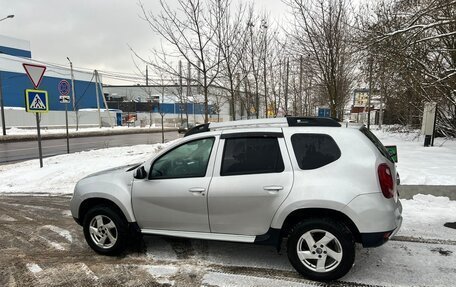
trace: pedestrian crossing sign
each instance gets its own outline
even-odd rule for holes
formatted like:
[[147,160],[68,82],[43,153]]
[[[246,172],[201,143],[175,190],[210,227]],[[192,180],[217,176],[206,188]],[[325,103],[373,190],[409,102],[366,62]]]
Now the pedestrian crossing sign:
[[25,102],[26,110],[27,112],[40,113],[47,113],[49,110],[48,95],[47,91],[42,90],[38,90],[28,89],[25,92]]

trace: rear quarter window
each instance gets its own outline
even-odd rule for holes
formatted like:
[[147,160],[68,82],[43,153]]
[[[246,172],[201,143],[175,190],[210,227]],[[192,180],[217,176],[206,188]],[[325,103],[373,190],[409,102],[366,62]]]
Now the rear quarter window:
[[364,126],[360,128],[360,131],[372,142],[382,155],[390,161],[393,162],[391,156],[388,151],[378,138],[369,130]]
[[337,144],[331,136],[324,134],[294,134],[291,138],[291,140],[296,159],[300,169],[305,170],[317,169],[335,161],[340,158],[341,152]]

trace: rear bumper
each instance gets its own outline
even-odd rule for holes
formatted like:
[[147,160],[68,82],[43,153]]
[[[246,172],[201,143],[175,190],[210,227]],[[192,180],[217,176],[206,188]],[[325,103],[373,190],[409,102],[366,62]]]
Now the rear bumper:
[[[369,247],[377,247],[382,245],[386,242],[392,237],[396,235],[400,228],[402,224],[402,217],[400,213],[396,218],[397,227],[393,230],[384,232],[366,233],[361,233],[361,242],[363,246],[364,247],[368,248]],[[400,210],[402,211],[402,206],[400,206]]]
[[362,245],[366,248],[371,247],[377,247],[382,245],[389,240],[392,236],[395,230],[391,230],[393,231],[382,232],[370,233],[361,233],[361,241]]

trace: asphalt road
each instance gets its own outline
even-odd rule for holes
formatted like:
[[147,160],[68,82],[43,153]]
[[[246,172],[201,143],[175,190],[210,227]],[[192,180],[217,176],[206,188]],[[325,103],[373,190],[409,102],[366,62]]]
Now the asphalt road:
[[155,236],[149,236],[135,242],[122,256],[112,257],[98,255],[89,248],[85,241],[81,227],[74,222],[69,211],[69,196],[22,196],[0,195],[0,280],[0,286],[183,286],[187,287],[206,286],[266,286],[271,287],[294,286],[298,287],[319,286],[371,287],[390,286],[453,286],[456,279],[455,259],[456,249],[456,241],[435,241],[429,242],[419,238],[397,238],[378,248],[368,249],[357,248],[356,264],[349,273],[339,281],[323,284],[303,279],[288,263],[284,241],[283,248],[279,253],[273,246],[267,246]]
[[[126,146],[144,144],[152,144],[161,142],[161,133],[149,133],[145,134],[132,134],[105,136],[84,137],[76,138],[70,138],[70,152],[75,152],[112,147]],[[21,142],[12,142],[0,143],[0,164],[15,162],[24,160],[35,159],[39,158],[38,145],[37,141],[25,141]],[[47,157],[60,154],[63,154],[67,152],[66,143],[66,139],[52,139],[48,140],[43,140],[42,143],[43,157]],[[179,134],[175,131],[165,133],[165,141],[173,140],[179,137]]]

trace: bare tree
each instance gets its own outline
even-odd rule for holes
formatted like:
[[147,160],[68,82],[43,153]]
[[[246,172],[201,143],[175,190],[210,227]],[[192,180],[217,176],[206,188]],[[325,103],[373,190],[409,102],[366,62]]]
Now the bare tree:
[[456,0],[438,0],[422,1],[400,0],[380,1],[364,23],[365,41],[375,60],[374,77],[379,84],[381,92],[387,100],[388,121],[406,124],[419,124],[424,102],[429,101],[437,102],[439,115],[437,125],[439,132],[448,136],[456,136],[456,97],[455,93],[456,85]]
[[[156,14],[150,11],[148,12],[142,3],[139,3],[143,13],[143,19],[147,21],[154,32],[161,36],[169,46],[173,48],[174,54],[163,50],[157,51],[153,51],[159,61],[150,64],[155,65],[166,71],[176,74],[174,69],[171,63],[165,60],[167,57],[177,59],[182,58],[189,62],[192,67],[202,75],[202,79],[194,79],[203,89],[205,113],[205,124],[208,120],[209,109],[208,102],[208,92],[209,88],[216,79],[220,71],[221,54],[219,49],[214,45],[217,31],[226,12],[224,5],[217,5],[218,0],[209,1],[191,0],[177,0],[178,9],[171,8],[164,0],[160,0],[161,12]],[[211,7],[218,7],[215,10]]]
[[352,78],[353,62],[350,41],[351,36],[349,32],[351,19],[347,6],[344,0],[330,0],[326,1],[318,0],[288,0],[288,4],[292,9],[292,14],[295,20],[293,38],[294,42],[292,48],[293,52],[298,54],[310,56],[307,65],[315,74],[319,87],[320,95],[329,106],[333,117],[342,117],[344,108],[350,96],[349,94]]
[[[219,85],[224,86],[228,85],[230,112],[232,120],[236,120],[236,101],[240,99],[235,98],[240,88],[240,83],[236,79],[240,72],[240,63],[247,48],[247,28],[244,23],[251,21],[246,18],[250,15],[246,11],[246,5],[240,3],[235,9],[234,14],[231,9],[230,2],[226,0],[216,1],[212,7],[212,13],[218,15],[221,19],[219,27],[214,27],[216,35],[216,43],[217,47],[220,51],[221,57],[221,63],[223,67],[219,76]],[[220,102],[220,100],[216,98],[216,102]]]

